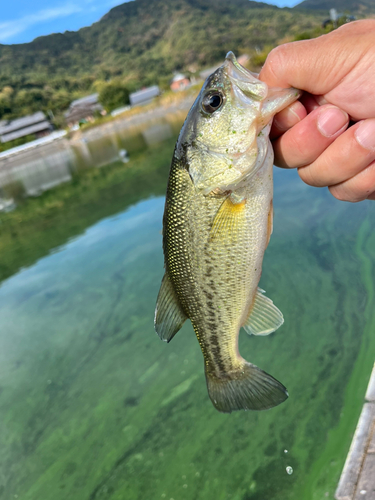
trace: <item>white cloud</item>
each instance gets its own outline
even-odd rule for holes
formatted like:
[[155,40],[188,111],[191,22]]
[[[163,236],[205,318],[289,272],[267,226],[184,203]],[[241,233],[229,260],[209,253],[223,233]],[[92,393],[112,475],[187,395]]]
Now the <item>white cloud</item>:
[[47,21],[68,16],[75,13],[82,12],[83,8],[77,5],[70,3],[53,8],[43,9],[33,14],[27,15],[18,19],[2,22],[0,22],[0,42],[4,42],[10,38],[18,34],[23,32],[32,26]]

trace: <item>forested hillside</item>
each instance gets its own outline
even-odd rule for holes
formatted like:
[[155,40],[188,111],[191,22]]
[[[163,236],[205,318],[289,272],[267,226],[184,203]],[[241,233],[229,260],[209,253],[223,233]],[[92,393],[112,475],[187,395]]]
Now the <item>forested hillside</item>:
[[301,9],[324,10],[327,14],[330,8],[334,8],[341,13],[349,12],[350,14],[354,14],[358,16],[371,15],[375,14],[375,0],[304,0],[294,8]]
[[[108,81],[115,79],[131,91],[145,85],[157,83],[166,89],[174,71],[194,72],[221,60],[229,49],[240,55],[245,52],[255,56],[254,61],[262,50],[270,48],[286,38],[292,40],[300,33],[308,34],[320,29],[323,14],[314,10],[285,9],[246,0],[138,0],[134,0],[114,8],[99,21],[91,26],[78,31],[39,37],[30,43],[15,45],[0,45],[0,119],[13,117],[38,110],[51,110],[58,115],[67,107],[72,99],[97,90]],[[303,5],[311,4],[314,0],[306,0]]]

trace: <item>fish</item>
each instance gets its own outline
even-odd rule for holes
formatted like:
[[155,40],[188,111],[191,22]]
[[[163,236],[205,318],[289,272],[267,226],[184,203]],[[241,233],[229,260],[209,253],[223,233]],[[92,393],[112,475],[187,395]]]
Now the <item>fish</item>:
[[238,347],[239,332],[242,326],[251,335],[268,335],[284,323],[283,315],[258,286],[261,275],[263,256],[271,236],[273,225],[273,151],[269,136],[273,116],[297,99],[301,93],[295,89],[270,88],[253,73],[240,65],[233,53],[229,51],[223,64],[206,80],[185,121],[175,147],[170,169],[163,220],[163,246],[165,270],[157,300],[154,325],[157,333],[163,341],[170,342],[189,317],[203,354],[208,394],[215,408],[224,413],[240,410],[267,410],[287,400],[288,393],[284,385],[240,355]]

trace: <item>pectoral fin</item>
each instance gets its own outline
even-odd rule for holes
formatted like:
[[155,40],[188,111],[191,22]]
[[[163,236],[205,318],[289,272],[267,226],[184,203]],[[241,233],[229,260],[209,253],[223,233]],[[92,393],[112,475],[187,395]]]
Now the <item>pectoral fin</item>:
[[284,322],[283,316],[280,310],[274,305],[272,300],[263,295],[264,291],[258,288],[249,316],[246,322],[243,326],[247,333],[249,334],[265,336],[277,330]]
[[237,199],[231,195],[224,200],[215,216],[210,233],[211,240],[224,237],[227,238],[236,238],[238,231],[245,220],[245,205],[246,201],[243,199]]
[[169,342],[180,329],[187,318],[180,304],[177,296],[169,277],[166,272],[162,281],[161,286],[157,300],[154,324],[156,332],[163,341]]

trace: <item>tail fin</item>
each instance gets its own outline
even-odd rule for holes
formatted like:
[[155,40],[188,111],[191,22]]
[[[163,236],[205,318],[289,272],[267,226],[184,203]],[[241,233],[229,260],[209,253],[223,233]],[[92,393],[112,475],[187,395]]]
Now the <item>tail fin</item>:
[[209,395],[212,402],[216,409],[221,412],[228,413],[237,410],[265,410],[278,405],[288,398],[288,393],[285,387],[274,378],[254,365],[243,360],[243,365],[239,367],[238,371],[229,374],[225,374],[221,377],[210,374],[206,372],[206,378]]

